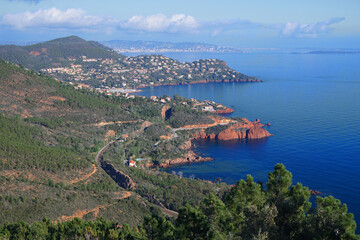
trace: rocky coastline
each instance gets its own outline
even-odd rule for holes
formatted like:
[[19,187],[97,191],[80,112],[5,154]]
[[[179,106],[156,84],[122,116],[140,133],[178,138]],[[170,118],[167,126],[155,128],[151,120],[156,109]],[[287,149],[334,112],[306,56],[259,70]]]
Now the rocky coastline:
[[192,150],[188,150],[184,157],[172,159],[169,159],[159,165],[159,167],[163,168],[167,168],[172,167],[179,165],[183,165],[201,162],[206,162],[214,160],[210,157],[202,157],[198,155],[194,152]]
[[215,112],[215,113],[220,114],[229,114],[234,112],[236,110],[234,110],[230,108],[226,107],[223,109],[217,109]]
[[192,140],[205,139],[215,139],[223,141],[228,140],[234,140],[247,139],[251,140],[265,138],[272,136],[267,130],[263,129],[263,127],[271,124],[262,124],[258,118],[252,122],[244,118],[243,119],[244,123],[237,123],[229,125],[229,127],[222,131],[217,134],[207,134],[203,128],[194,133],[190,139],[190,141],[186,142],[181,148],[187,151],[184,157],[177,158],[173,159],[167,159],[162,163],[158,165],[158,167],[165,168],[173,167],[179,165],[183,165],[201,162],[205,162],[213,160],[211,157],[202,157],[197,154],[190,149],[193,147]]
[[[235,140],[246,139],[251,140],[265,138],[273,135],[266,130],[262,128],[267,125],[261,123],[259,119],[252,122],[244,118],[243,119],[244,123],[237,123],[229,125],[229,127],[222,131],[218,133],[206,133],[206,129],[202,129],[193,134],[192,140],[201,139],[211,139],[209,140],[215,139],[223,141],[224,140]],[[269,125],[271,124],[266,124]]]

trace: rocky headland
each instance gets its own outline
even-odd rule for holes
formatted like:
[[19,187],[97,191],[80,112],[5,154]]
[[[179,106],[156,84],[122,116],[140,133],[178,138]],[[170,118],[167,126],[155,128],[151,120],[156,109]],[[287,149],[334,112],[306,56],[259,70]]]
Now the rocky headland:
[[261,123],[259,119],[252,122],[242,117],[243,122],[238,122],[233,124],[229,124],[228,127],[221,131],[212,133],[207,131],[206,129],[201,129],[195,133],[193,135],[192,139],[212,139],[223,140],[252,139],[259,139],[268,137],[273,135],[266,130],[262,128],[267,125]]
[[223,109],[217,109],[216,112],[218,114],[229,114],[234,112],[234,110],[230,108],[226,107]]
[[[214,139],[222,141],[227,140],[232,140],[249,139],[249,140],[265,138],[273,135],[263,128],[263,127],[270,124],[266,124],[261,123],[259,118],[252,122],[242,117],[242,121],[226,125],[222,125],[225,129],[217,133],[207,133],[207,128],[200,129],[198,130],[190,136],[190,141],[186,142],[181,148],[188,151],[187,152],[184,157],[177,158],[173,159],[168,159],[158,165],[158,166],[163,168],[172,167],[177,165],[190,164],[198,162],[204,162],[213,160],[209,157],[201,157],[191,150],[192,146],[191,140],[205,139]],[[213,126],[213,124],[209,124],[209,128]],[[198,127],[196,126],[185,126],[188,127]],[[205,125],[201,125],[202,127],[206,127]],[[215,122],[221,121],[219,120]],[[224,119],[221,120],[224,121]]]

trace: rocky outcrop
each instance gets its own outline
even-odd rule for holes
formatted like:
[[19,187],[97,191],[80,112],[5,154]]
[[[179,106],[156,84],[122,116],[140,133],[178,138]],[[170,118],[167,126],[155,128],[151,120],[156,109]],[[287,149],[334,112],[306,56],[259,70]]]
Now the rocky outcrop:
[[142,197],[144,197],[150,202],[155,204],[161,207],[162,208],[166,208],[160,200],[159,201],[155,195],[147,194]]
[[193,135],[193,139],[213,139],[224,140],[245,139],[257,139],[264,138],[268,137],[272,135],[266,130],[261,127],[266,126],[261,123],[258,119],[253,122],[251,122],[243,117],[243,122],[239,122],[234,124],[229,124],[226,129],[218,133],[209,133],[204,129],[199,130],[198,132]]
[[163,119],[165,119],[167,115],[167,112],[170,108],[171,110],[171,107],[167,105],[166,105],[162,107],[161,111],[161,115]]
[[185,155],[185,156],[181,158],[169,159],[159,165],[159,167],[165,168],[170,167],[177,165],[189,164],[197,162],[203,162],[210,161],[213,159],[209,157],[203,157],[199,156],[195,153],[193,151],[189,150]]
[[227,107],[223,109],[217,109],[216,112],[218,114],[229,114],[234,112],[234,110],[230,108],[227,108]]
[[141,126],[142,131],[143,130],[148,127],[152,125],[154,123],[152,123],[148,121],[144,121]]
[[110,177],[121,187],[125,189],[129,189],[131,190],[136,189],[134,181],[126,174],[122,172],[117,170],[112,164],[101,161],[101,166]]
[[180,147],[181,149],[186,150],[190,150],[192,146],[192,143],[190,139],[189,141],[187,141],[182,145]]
[[272,135],[273,134],[271,134],[266,130],[262,128],[256,127],[258,128],[249,128],[251,129],[247,130],[246,135],[247,133],[246,138],[249,139],[258,139],[268,137]]

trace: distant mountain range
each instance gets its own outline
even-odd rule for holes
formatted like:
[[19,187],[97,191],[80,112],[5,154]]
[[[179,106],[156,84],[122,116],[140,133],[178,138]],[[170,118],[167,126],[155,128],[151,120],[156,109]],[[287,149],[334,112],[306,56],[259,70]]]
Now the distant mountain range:
[[104,41],[100,43],[115,50],[118,52],[149,52],[153,53],[170,52],[242,52],[242,50],[235,48],[218,46],[213,44],[202,43],[190,42],[168,42],[146,41],[137,41],[115,40],[110,41]]

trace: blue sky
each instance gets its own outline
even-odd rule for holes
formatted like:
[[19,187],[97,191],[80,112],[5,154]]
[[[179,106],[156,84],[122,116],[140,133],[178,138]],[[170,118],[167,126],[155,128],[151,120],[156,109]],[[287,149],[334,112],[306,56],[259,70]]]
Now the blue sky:
[[70,35],[77,35],[88,40],[113,40],[118,39],[137,40],[172,41],[191,41],[212,43],[220,45],[247,48],[255,47],[260,48],[301,48],[305,47],[326,48],[360,48],[360,0],[304,0],[300,1],[288,0],[222,0],[183,0],[179,1],[159,0],[104,0],[98,1],[80,0],[0,0],[0,41],[42,41]]

